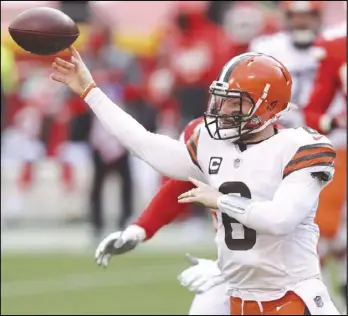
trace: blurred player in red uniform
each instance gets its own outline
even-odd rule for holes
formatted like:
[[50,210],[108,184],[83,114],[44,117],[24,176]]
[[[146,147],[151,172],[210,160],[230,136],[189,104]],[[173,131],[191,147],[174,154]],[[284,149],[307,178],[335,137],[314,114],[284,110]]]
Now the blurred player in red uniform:
[[[67,128],[71,113],[69,109],[64,102],[65,98],[64,90],[59,90],[62,94],[57,97],[57,87],[53,86],[45,86],[45,75],[44,71],[39,70],[24,81],[18,94],[17,102],[18,108],[14,110],[11,126],[7,128],[3,142],[2,153],[4,161],[15,162],[20,165],[20,169],[18,181],[14,190],[9,197],[4,206],[5,218],[13,218],[25,210],[24,197],[24,193],[32,186],[35,175],[35,166],[38,161],[46,157],[57,159],[60,169],[60,178],[63,188],[68,195],[74,191],[74,182],[73,171],[70,163],[64,160],[60,154],[60,146],[66,141],[67,133]],[[41,89],[37,89],[39,85]]]
[[318,53],[318,57],[320,63],[317,75],[308,105],[304,108],[304,112],[307,125],[320,131],[324,134],[328,134],[336,148],[336,170],[333,182],[324,189],[320,197],[320,201],[317,216],[317,222],[321,230],[322,241],[320,251],[322,258],[331,254],[337,259],[341,268],[338,274],[343,297],[346,298],[347,293],[346,284],[346,246],[347,242],[346,237],[346,209],[347,205],[346,198],[346,161],[347,157],[346,146],[346,122],[347,118],[346,105],[335,114],[330,114],[330,105],[334,97],[338,91],[342,92],[346,98],[347,92],[347,40],[345,27],[340,31],[329,34],[325,34],[318,44],[321,49]]

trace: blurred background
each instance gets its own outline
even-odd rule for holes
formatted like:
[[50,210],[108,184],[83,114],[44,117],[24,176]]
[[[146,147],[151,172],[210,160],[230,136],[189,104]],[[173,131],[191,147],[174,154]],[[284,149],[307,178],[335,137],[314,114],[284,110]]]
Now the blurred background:
[[9,36],[8,25],[19,14],[32,7],[49,6],[62,10],[78,23],[81,33],[76,45],[101,89],[112,99],[151,131],[178,138],[184,127],[193,119],[202,116],[207,106],[208,88],[226,62],[234,56],[251,50],[273,55],[285,64],[293,75],[294,87],[292,100],[300,108],[281,122],[286,126],[308,125],[317,129],[316,120],[304,120],[303,109],[309,107],[320,114],[328,114],[341,120],[325,131],[341,154],[338,189],[328,190],[329,205],[320,222],[332,222],[332,214],[336,214],[333,226],[321,228],[323,235],[319,249],[326,282],[340,310],[345,311],[346,271],[346,159],[346,100],[344,92],[337,88],[334,99],[327,96],[333,92],[322,89],[327,104],[317,109],[313,103],[312,87],[319,68],[317,42],[346,36],[347,11],[345,1],[300,1],[294,6],[294,1],[1,1],[1,299],[1,314],[187,314],[193,295],[179,286],[175,276],[189,265],[184,258],[185,252],[216,259],[213,226],[207,212],[192,208],[148,242],[132,253],[113,260],[108,271],[100,271],[93,261],[95,247],[108,233],[125,228],[137,218],[165,180],[149,166],[130,155],[95,119],[78,97],[48,79],[52,57],[31,55],[17,46]]

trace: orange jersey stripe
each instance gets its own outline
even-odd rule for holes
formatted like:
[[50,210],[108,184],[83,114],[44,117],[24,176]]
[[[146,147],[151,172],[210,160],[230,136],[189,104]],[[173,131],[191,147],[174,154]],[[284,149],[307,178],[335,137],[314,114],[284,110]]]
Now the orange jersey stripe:
[[197,132],[193,134],[187,142],[186,145],[192,161],[200,170],[202,170],[200,166],[199,165],[197,157],[197,148],[199,137],[199,131],[197,131]]

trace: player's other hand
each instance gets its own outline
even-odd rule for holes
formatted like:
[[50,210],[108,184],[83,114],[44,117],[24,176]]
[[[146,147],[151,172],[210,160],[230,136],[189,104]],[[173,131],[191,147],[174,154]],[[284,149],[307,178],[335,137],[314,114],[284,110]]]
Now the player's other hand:
[[217,201],[219,197],[223,194],[216,189],[202,182],[192,178],[188,178],[197,188],[188,191],[182,194],[178,198],[178,203],[200,203],[209,208],[213,209],[217,209]]
[[129,251],[133,249],[141,242],[145,239],[146,235],[145,230],[140,227],[135,225],[131,225],[124,231],[120,231],[112,233],[105,238],[99,245],[96,250],[95,255],[95,259],[97,264],[102,266],[106,268],[112,256],[122,254]]
[[178,279],[181,285],[187,288],[191,291],[198,293],[203,293],[207,291],[215,286],[220,284],[225,281],[221,274],[221,272],[217,265],[217,261],[209,260],[205,259],[195,258],[187,254],[187,256],[192,266],[181,273],[178,277]]
[[336,129],[334,128],[341,129],[346,129],[347,127],[347,119],[346,115],[338,115],[332,119],[331,125],[331,129]]
[[55,60],[52,65],[54,72],[49,76],[55,81],[60,82],[64,84],[70,88],[74,92],[80,95],[92,84],[95,83],[90,72],[86,66],[77,50],[73,47],[70,47],[69,50],[72,54],[70,61],[66,61],[58,57]]

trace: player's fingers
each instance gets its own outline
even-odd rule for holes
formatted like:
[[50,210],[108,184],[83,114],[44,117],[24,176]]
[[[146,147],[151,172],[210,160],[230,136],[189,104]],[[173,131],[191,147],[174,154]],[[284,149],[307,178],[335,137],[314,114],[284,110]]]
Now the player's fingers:
[[208,280],[204,283],[205,284],[200,285],[199,290],[196,292],[203,293],[207,291],[215,285],[212,279]]
[[57,63],[53,62],[52,65],[52,67],[58,71],[59,72],[63,74],[69,74],[71,71],[68,69],[58,65]]
[[71,59],[71,63],[75,65],[77,67],[81,66],[80,65],[80,62],[76,57],[72,56]]
[[188,253],[185,254],[187,258],[191,265],[197,265],[199,262],[198,258],[197,258],[193,256]]
[[103,261],[105,254],[105,253],[101,253],[103,254],[100,254],[99,258],[97,259],[97,263],[100,267],[103,263]]
[[98,252],[98,255],[96,252],[95,258],[96,264],[99,265],[101,264],[103,256],[103,252]]
[[101,254],[100,256],[96,258],[96,263],[97,265],[101,265],[103,256]]
[[110,254],[105,254],[102,259],[102,264],[104,268],[107,268],[109,262],[110,256]]
[[58,57],[56,58],[55,59],[56,64],[60,66],[70,70],[75,69],[75,65],[73,63],[69,62],[66,61]]
[[80,55],[76,49],[72,46],[71,47],[70,45],[69,50],[73,56],[73,58],[74,56],[77,60],[82,61],[82,59]]
[[99,259],[104,251],[104,247],[99,246],[96,250],[95,255],[95,259],[96,261],[99,260]]
[[122,232],[119,237],[119,238],[113,241],[113,247],[117,249],[122,247],[125,243],[125,242],[122,237],[123,233],[124,232]]
[[196,278],[191,284],[188,288],[190,291],[194,291],[194,292],[198,290],[201,286],[203,286],[206,281],[206,279],[202,277],[198,277],[200,278]]
[[191,192],[189,191],[187,192],[186,192],[178,196],[178,200],[185,198],[187,198],[191,196]]
[[66,84],[66,82],[67,82],[65,77],[58,74],[51,74],[50,77],[52,80]]
[[199,276],[197,274],[196,270],[193,270],[189,268],[181,273],[178,277],[178,279],[181,285],[185,287],[187,287],[191,285]]
[[189,177],[189,181],[190,181],[195,185],[198,187],[202,187],[206,186],[206,184],[196,179]]
[[191,203],[196,202],[198,201],[197,197],[185,197],[187,198],[182,198],[178,199],[178,203]]
[[198,189],[192,189],[178,196],[178,199],[186,198],[188,197],[192,197],[196,196],[197,190]]

